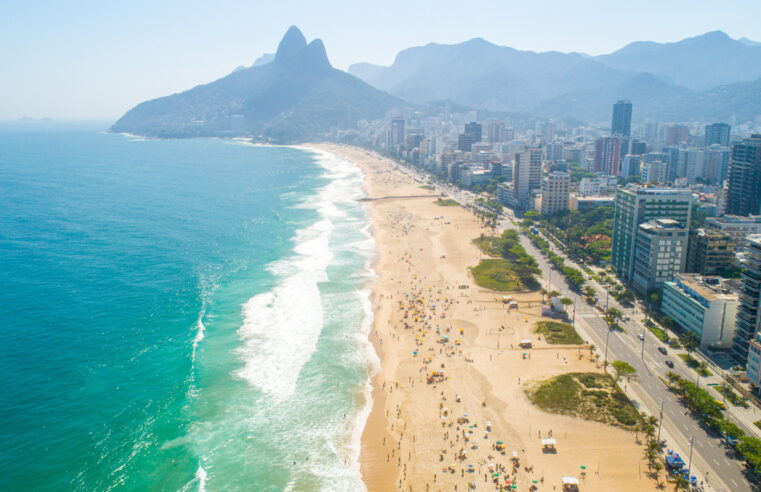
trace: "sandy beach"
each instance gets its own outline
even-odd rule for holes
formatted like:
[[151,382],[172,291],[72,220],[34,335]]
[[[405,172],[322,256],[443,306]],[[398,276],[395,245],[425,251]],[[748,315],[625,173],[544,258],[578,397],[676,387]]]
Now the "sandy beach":
[[[642,447],[633,432],[581,419],[547,413],[531,405],[524,388],[539,380],[563,373],[586,371],[602,372],[589,357],[588,347],[549,345],[533,333],[535,322],[541,320],[541,293],[514,293],[520,308],[511,310],[502,303],[502,294],[475,286],[468,270],[484,256],[471,241],[482,233],[490,234],[470,212],[462,208],[436,205],[436,195],[376,155],[360,149],[322,144],[312,146],[338,154],[363,167],[378,252],[378,279],[374,287],[374,323],[371,338],[381,360],[382,371],[373,379],[373,407],[363,433],[360,459],[363,478],[370,491],[498,490],[517,484],[517,490],[562,491],[562,476],[578,477],[582,491],[635,491],[656,490],[656,482],[648,475]],[[556,438],[557,452],[543,452],[541,438]],[[518,346],[521,340],[529,338],[535,346],[526,352]]]

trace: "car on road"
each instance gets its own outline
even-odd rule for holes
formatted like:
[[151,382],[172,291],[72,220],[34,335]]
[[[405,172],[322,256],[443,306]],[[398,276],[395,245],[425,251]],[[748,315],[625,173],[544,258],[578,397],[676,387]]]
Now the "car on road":
[[644,340],[644,334],[641,334],[641,333],[637,335],[637,338],[640,340]]
[[667,355],[667,352],[666,348],[662,347],[658,347],[658,351],[664,355]]
[[673,362],[670,360],[665,360],[665,364],[670,368],[673,368],[674,366]]

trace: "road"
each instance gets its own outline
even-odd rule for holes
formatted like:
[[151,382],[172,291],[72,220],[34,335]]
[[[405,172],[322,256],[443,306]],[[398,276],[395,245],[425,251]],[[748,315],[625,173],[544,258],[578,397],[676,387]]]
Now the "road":
[[[610,331],[598,310],[588,304],[576,293],[570,289],[563,276],[551,266],[538,249],[532,245],[527,237],[521,235],[521,242],[527,252],[537,260],[544,279],[548,282],[548,290],[559,290],[562,295],[575,301],[574,321],[582,335],[586,334],[589,341],[597,346],[601,356],[605,353],[607,339],[607,360],[624,360],[637,369],[637,378],[625,385],[628,395],[634,395],[641,408],[658,417],[663,406],[662,437],[666,435],[668,447],[678,449],[687,463],[689,458],[690,442],[691,437],[694,444],[692,451],[692,474],[704,478],[707,489],[725,492],[745,492],[755,490],[744,476],[744,465],[734,455],[734,451],[726,445],[720,436],[710,433],[696,420],[668,389],[664,382],[666,373],[671,370],[688,379],[696,379],[696,373],[690,369],[677,357],[672,354],[665,356],[657,351],[657,347],[662,345],[641,323],[636,308],[631,310],[632,320],[623,322],[624,332]],[[448,195],[465,205],[477,206],[475,194],[446,185],[434,184],[437,191]],[[405,166],[398,167],[421,183],[426,181],[429,176]],[[595,282],[588,282],[597,290],[599,298],[604,299],[603,287]],[[625,314],[628,310],[618,305],[613,299],[609,299],[610,307],[617,307]],[[502,220],[501,228],[517,228],[508,220]],[[574,266],[570,260],[553,246],[556,253],[561,255],[569,266]],[[674,362],[674,368],[670,369],[664,363],[667,358]],[[644,343],[636,337],[641,332],[645,338]],[[737,422],[747,432],[747,426]]]
[[[661,401],[664,409],[663,427],[671,438],[668,445],[680,449],[684,459],[688,461],[689,439],[694,436],[692,473],[702,475],[715,490],[723,490],[735,492],[752,491],[751,486],[743,474],[744,465],[733,457],[733,450],[725,445],[720,436],[710,435],[676,398],[661,379],[668,371],[672,370],[689,379],[695,379],[695,373],[672,357],[664,356],[657,351],[658,341],[650,332],[645,333],[645,351],[642,359],[642,343],[636,336],[640,331],[633,322],[623,322],[625,332],[610,331],[598,310],[588,304],[577,294],[570,289],[563,276],[554,270],[538,249],[534,247],[526,237],[522,236],[521,241],[524,247],[538,262],[544,278],[550,279],[552,287],[576,302],[575,322],[583,328],[600,353],[604,355],[606,338],[608,338],[607,360],[625,360],[637,369],[636,383],[631,384],[641,406],[646,408],[651,415],[659,416]],[[676,365],[670,369],[663,363],[669,357]]]

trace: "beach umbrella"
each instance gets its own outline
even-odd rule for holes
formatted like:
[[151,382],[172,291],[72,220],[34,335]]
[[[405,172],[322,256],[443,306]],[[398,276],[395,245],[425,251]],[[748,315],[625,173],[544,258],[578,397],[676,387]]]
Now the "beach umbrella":
[[502,445],[503,443],[504,442],[500,440],[496,442],[498,443],[496,444]]
[[587,469],[585,468],[587,467],[583,465],[582,464],[580,468],[583,470]]

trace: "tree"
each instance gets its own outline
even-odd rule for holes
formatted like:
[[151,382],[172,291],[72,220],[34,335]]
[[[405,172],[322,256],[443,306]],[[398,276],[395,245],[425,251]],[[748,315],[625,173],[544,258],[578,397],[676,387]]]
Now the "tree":
[[659,461],[655,460],[652,466],[653,475],[657,485],[660,489],[660,473],[663,469],[664,468],[663,464]]
[[524,217],[527,218],[532,219],[536,219],[540,217],[540,213],[537,211],[531,210],[526,212],[525,211]]
[[616,377],[614,381],[614,385],[623,377],[632,375],[637,372],[635,368],[628,363],[620,360],[617,360],[612,363],[612,365],[616,372]]
[[610,329],[618,327],[618,321],[623,318],[623,314],[617,308],[613,307],[608,309],[605,314],[604,318]]
[[596,292],[594,288],[588,285],[584,287],[583,292],[584,295],[586,300],[589,304],[595,304]]
[[672,481],[673,482],[675,486],[674,490],[677,491],[683,490],[687,490],[689,486],[689,482],[681,475],[675,475]]
[[561,304],[565,306],[568,306],[574,304],[574,301],[571,299],[567,297],[564,297],[560,299]]
[[630,290],[626,289],[618,295],[617,300],[621,303],[627,305],[633,305],[635,300],[635,296],[634,295]]
[[559,291],[555,290],[548,292],[548,297],[550,298],[557,297],[561,296],[561,293]]
[[680,337],[680,340],[685,349],[688,353],[693,351],[700,347],[700,337],[694,331],[688,330]]

